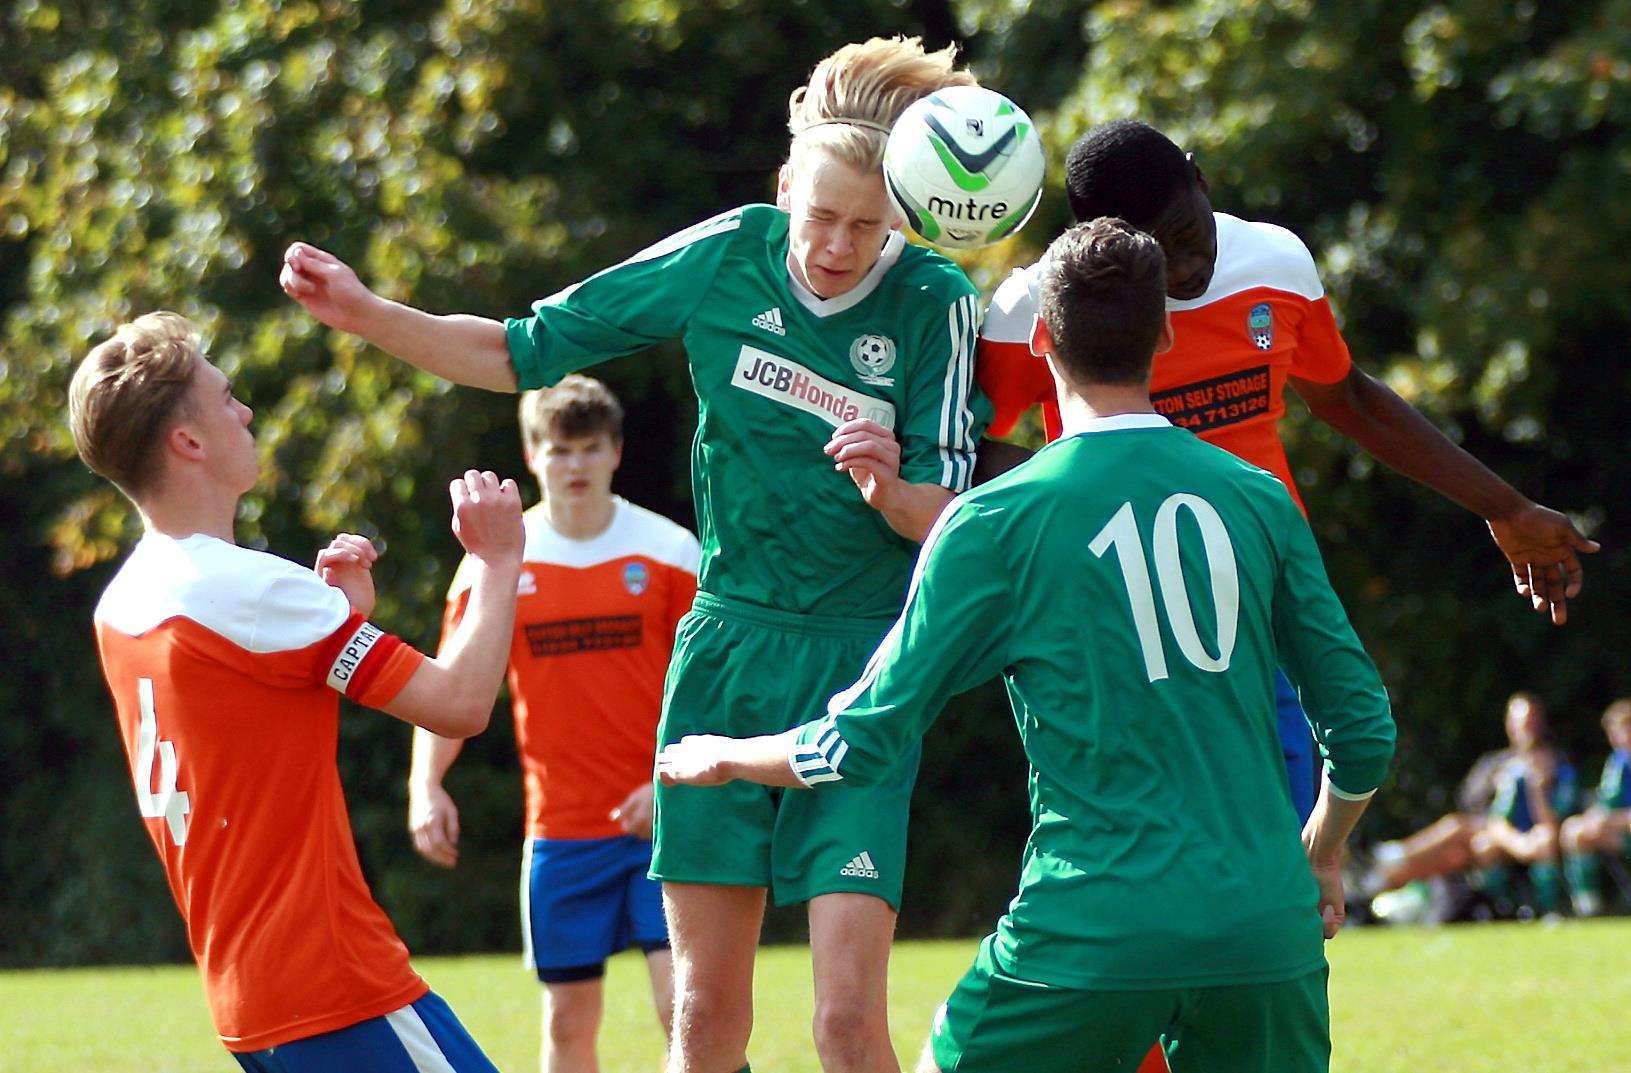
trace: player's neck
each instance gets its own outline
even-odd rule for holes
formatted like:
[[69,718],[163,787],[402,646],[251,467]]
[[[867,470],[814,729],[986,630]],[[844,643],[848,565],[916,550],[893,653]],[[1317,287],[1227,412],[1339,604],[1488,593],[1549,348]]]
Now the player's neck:
[[1126,414],[1151,414],[1156,413],[1145,385],[1109,385],[1099,384],[1081,385],[1067,384],[1056,381],[1063,432],[1068,435],[1087,427],[1093,422],[1103,418]]
[[545,513],[550,525],[558,534],[569,539],[585,540],[600,536],[611,524],[615,511],[615,498],[609,495],[602,497],[569,500],[546,498],[544,502]]
[[174,480],[156,494],[146,497],[138,506],[146,529],[178,540],[201,533],[235,544],[235,519],[239,496],[225,493],[205,482]]

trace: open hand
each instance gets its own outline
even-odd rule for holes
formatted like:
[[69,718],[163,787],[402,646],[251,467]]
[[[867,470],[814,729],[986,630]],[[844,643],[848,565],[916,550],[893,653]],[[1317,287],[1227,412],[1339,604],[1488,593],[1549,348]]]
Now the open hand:
[[893,492],[900,481],[901,450],[899,442],[891,431],[871,419],[858,419],[840,425],[824,448],[825,453],[834,458],[836,470],[848,473],[861,492],[865,501],[878,510]]
[[1517,594],[1529,598],[1535,611],[1549,614],[1554,624],[1562,625],[1567,619],[1567,600],[1579,595],[1584,573],[1577,553],[1595,553],[1601,545],[1584,536],[1563,513],[1532,503],[1504,518],[1486,520],[1492,537],[1509,562]]
[[314,568],[324,582],[343,591],[353,609],[366,617],[372,614],[376,598],[371,569],[378,557],[378,552],[368,538],[355,534],[339,534],[318,554]]
[[341,331],[356,332],[376,298],[347,264],[328,252],[304,242],[295,242],[286,250],[279,280],[282,289],[322,323]]
[[657,774],[664,785],[719,786],[732,780],[725,758],[726,745],[733,739],[712,735],[688,735],[664,748],[657,757]]
[[654,812],[654,796],[653,785],[648,782],[632,791],[619,806],[610,812],[610,818],[621,825],[626,833],[647,840],[651,840]]

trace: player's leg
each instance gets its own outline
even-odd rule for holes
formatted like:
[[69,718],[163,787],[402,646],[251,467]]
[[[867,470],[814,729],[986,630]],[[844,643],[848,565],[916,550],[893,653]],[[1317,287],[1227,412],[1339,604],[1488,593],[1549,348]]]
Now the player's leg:
[[433,992],[414,1003],[346,1028],[285,1043],[266,1050],[233,1056],[248,1073],[424,1073],[427,1069],[447,1073],[497,1073],[496,1067],[489,1061],[444,1001]]
[[1074,990],[1016,978],[1001,971],[993,956],[993,939],[989,936],[982,944],[971,967],[936,1014],[927,1043],[917,1065],[917,1073],[1083,1073],[1126,1073],[1145,1052],[1149,1042],[1169,1027],[1177,1009],[1178,992],[1117,992]]
[[1562,823],[1560,839],[1571,896],[1576,914],[1582,916],[1599,916],[1605,909],[1601,878],[1602,866],[1601,855],[1626,852],[1631,831],[1631,810],[1607,810],[1595,808],[1566,820]]
[[669,934],[663,907],[661,885],[649,877],[652,844],[644,840],[631,837],[626,839],[629,865],[625,888],[625,929],[630,945],[637,947],[644,953],[657,1016],[666,1041],[671,1037],[673,1010],[673,973]]
[[1462,813],[1451,813],[1400,842],[1383,843],[1375,850],[1375,863],[1364,884],[1364,894],[1372,895],[1399,887],[1413,881],[1462,871],[1474,863],[1472,843],[1485,826],[1484,818]]
[[1331,1049],[1327,990],[1328,969],[1322,968],[1299,978],[1278,983],[1192,989],[1184,994],[1174,1027],[1166,1035],[1168,1062],[1175,1073],[1328,1073]]
[[675,995],[672,951],[666,943],[661,947],[648,950],[645,955],[655,1011],[666,1042],[671,1041]]
[[1528,866],[1529,881],[1534,895],[1536,912],[1543,914],[1555,911],[1562,894],[1561,856],[1559,840],[1560,829],[1558,824],[1534,824],[1515,839],[1510,853],[1514,861]]
[[[744,1067],[752,1020],[752,972],[770,874],[772,831],[777,818],[774,799],[766,788],[739,782],[720,787],[656,786],[651,876],[661,882],[671,948],[674,996],[669,1073],[731,1073]],[[785,729],[779,674],[795,645],[754,623],[720,614],[717,601],[704,595],[680,624],[666,684],[659,747],[691,734],[755,735]]]
[[844,892],[819,895],[809,902],[809,923],[815,991],[813,1038],[825,1073],[898,1073],[900,1065],[889,1034],[887,1015],[887,969],[897,915],[890,903],[871,895]]
[[672,946],[674,1000],[673,1041],[669,1051],[668,1073],[733,1073],[747,1065],[746,1050],[751,1033],[753,968],[767,893],[764,888],[664,882],[663,889]]
[[603,977],[597,976],[591,979],[544,984],[543,1011],[543,1038],[540,1063],[541,1073],[598,1073],[596,1044],[603,1011]]
[[544,987],[541,1022],[540,1069],[547,1073],[596,1069],[595,1045],[602,1014],[602,983],[606,959],[626,944],[623,925],[627,866],[621,839],[530,839],[524,853],[522,874],[523,938],[524,958]]

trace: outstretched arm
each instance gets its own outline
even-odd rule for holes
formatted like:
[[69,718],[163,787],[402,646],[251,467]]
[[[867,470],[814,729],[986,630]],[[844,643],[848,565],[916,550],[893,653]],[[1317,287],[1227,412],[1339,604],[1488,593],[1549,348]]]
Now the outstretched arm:
[[287,249],[280,277],[282,289],[322,323],[361,338],[413,366],[453,382],[500,392],[516,392],[518,380],[509,355],[504,324],[488,318],[461,314],[438,316],[380,297],[363,284],[351,268],[334,255],[303,242],[296,242]]
[[1579,594],[1584,576],[1578,554],[1598,551],[1598,545],[1579,532],[1565,515],[1530,501],[1438,430],[1415,408],[1380,381],[1354,366],[1343,379],[1327,384],[1293,378],[1290,384],[1318,418],[1346,435],[1385,464],[1484,518],[1496,543],[1509,562],[1517,592],[1529,598],[1536,611],[1548,612],[1556,625],[1567,620],[1567,600]]

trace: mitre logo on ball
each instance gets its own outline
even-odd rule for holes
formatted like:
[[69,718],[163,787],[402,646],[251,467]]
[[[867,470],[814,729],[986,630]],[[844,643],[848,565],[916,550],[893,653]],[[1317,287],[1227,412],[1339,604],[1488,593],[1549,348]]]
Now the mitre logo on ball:
[[893,386],[894,379],[885,375],[893,368],[896,360],[896,349],[893,340],[885,336],[874,334],[865,334],[855,339],[850,349],[850,361],[863,382],[879,386]]

